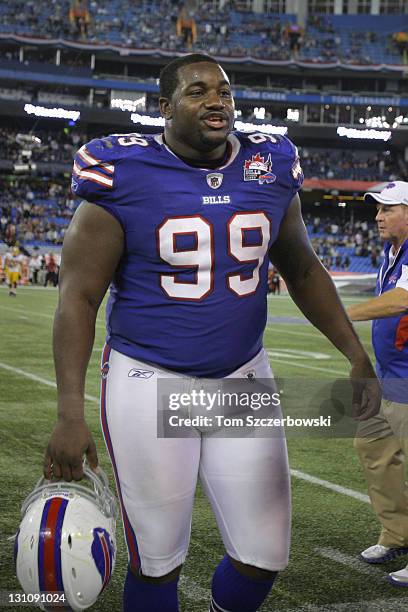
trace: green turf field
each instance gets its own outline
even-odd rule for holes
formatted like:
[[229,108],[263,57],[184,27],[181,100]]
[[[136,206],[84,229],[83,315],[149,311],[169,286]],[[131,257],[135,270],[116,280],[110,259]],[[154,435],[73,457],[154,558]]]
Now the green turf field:
[[[408,610],[408,590],[393,587],[385,581],[386,573],[404,566],[404,558],[373,568],[359,562],[357,556],[362,549],[376,542],[379,527],[366,500],[350,496],[355,492],[366,494],[365,483],[350,439],[292,438],[288,439],[291,468],[296,471],[292,480],[293,498],[293,533],[290,565],[279,577],[271,595],[263,606],[262,611],[385,611]],[[6,288],[0,288],[0,383],[1,439],[0,470],[1,475],[0,528],[0,590],[19,590],[13,567],[13,544],[9,539],[18,527],[20,503],[41,474],[43,452],[55,418],[55,392],[50,332],[58,292],[50,289],[20,289],[16,299],[9,298]],[[270,320],[264,342],[270,353],[272,366],[277,377],[309,378],[347,377],[347,363],[315,329],[305,324],[298,310],[287,297],[272,297],[268,299]],[[181,581],[181,609],[185,612],[207,612],[212,571],[223,555],[222,545],[209,505],[199,489],[197,493],[190,550]],[[117,565],[110,586],[92,609],[101,612],[115,612],[121,610],[121,589],[127,561],[123,535],[119,527]],[[98,322],[95,346],[87,380],[87,393],[96,397],[99,392],[99,358],[104,339],[102,310]],[[96,439],[101,463],[111,476],[110,465],[99,428],[98,406],[96,402],[87,402],[87,417]],[[370,324],[362,323],[357,328],[370,352]],[[323,483],[309,482],[309,475],[347,489],[336,492]]]

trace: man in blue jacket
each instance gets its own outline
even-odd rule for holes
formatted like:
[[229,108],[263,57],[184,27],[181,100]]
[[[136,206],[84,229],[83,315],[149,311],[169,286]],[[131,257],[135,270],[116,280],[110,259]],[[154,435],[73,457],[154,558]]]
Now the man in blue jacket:
[[[396,181],[388,184],[381,193],[365,193],[365,201],[376,202],[377,206],[376,220],[380,236],[385,242],[384,252],[385,256],[377,277],[376,297],[365,302],[348,307],[348,315],[352,321],[373,320],[372,340],[377,362],[377,374],[382,384],[383,400],[379,414],[359,425],[355,445],[366,476],[371,503],[382,525],[381,533],[377,544],[368,548],[361,553],[361,559],[368,563],[382,563],[402,554],[408,554],[408,489],[406,483],[406,458],[408,454],[408,182]],[[408,587],[408,567],[388,575],[390,582],[396,585]]]

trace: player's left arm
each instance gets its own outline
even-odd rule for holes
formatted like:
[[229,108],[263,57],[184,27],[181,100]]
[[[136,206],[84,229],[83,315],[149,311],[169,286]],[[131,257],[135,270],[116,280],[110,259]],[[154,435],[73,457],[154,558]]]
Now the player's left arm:
[[408,308],[408,289],[397,287],[378,296],[362,303],[352,305],[347,308],[347,314],[352,321],[362,321],[402,315]]
[[354,416],[359,420],[365,420],[378,412],[381,399],[380,387],[370,360],[353,327],[340,300],[330,276],[316,255],[309,240],[302,216],[299,196],[295,195],[282,222],[277,239],[269,251],[270,260],[278,269],[286,283],[291,297],[309,321],[327,337],[333,344],[349,361],[351,365],[350,377],[354,387],[353,402]]

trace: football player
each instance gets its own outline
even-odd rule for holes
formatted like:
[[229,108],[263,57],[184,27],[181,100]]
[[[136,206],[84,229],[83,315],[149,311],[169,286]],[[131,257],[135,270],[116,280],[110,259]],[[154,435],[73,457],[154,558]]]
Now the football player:
[[9,288],[9,296],[16,297],[17,293],[17,288],[19,280],[21,277],[22,268],[23,256],[20,252],[19,248],[15,245],[5,256],[5,266]]
[[58,420],[45,453],[44,476],[81,480],[83,453],[94,467],[98,461],[95,445],[84,417],[84,388],[86,371],[92,349],[97,312],[108,286],[111,292],[107,309],[107,340],[102,359],[101,420],[116,479],[129,555],[129,567],[124,588],[124,611],[173,612],[178,611],[177,582],[188,548],[193,500],[198,474],[215,513],[226,551],[212,578],[212,612],[258,611],[271,588],[278,572],[287,565],[290,534],[289,472],[284,438],[195,436],[183,438],[157,438],[157,384],[167,378],[189,387],[195,378],[272,378],[262,338],[267,316],[267,274],[269,257],[280,271],[295,302],[314,325],[350,360],[356,418],[365,419],[379,411],[380,389],[369,359],[345,314],[333,284],[310,245],[301,215],[298,193],[303,181],[296,147],[285,137],[233,132],[234,103],[229,80],[221,66],[208,55],[191,54],[168,63],[160,77],[160,110],[166,121],[163,135],[115,135],[88,143],[79,150],[74,161],[73,191],[85,200],[75,214],[65,238],[61,265],[60,298],[55,320],[54,347],[58,389]]

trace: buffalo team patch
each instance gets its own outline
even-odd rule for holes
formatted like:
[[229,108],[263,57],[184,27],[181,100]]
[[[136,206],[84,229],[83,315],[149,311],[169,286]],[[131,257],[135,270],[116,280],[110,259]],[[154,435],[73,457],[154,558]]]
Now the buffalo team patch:
[[256,181],[260,184],[267,183],[272,183],[276,180],[276,176],[271,171],[272,167],[271,154],[269,154],[266,160],[260,153],[257,153],[252,156],[250,160],[246,160],[244,164],[244,181]]

